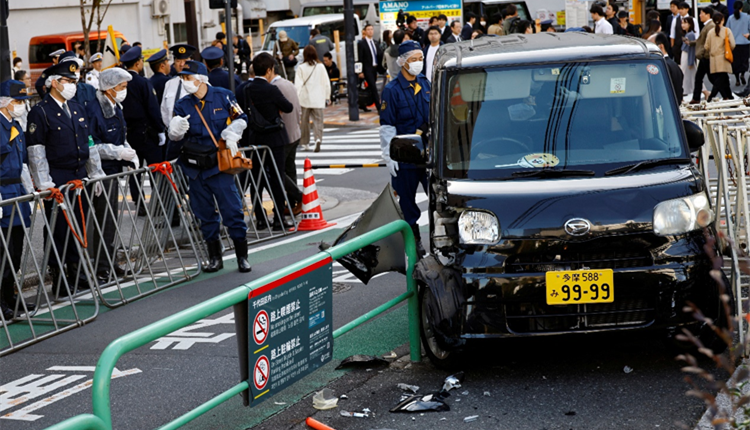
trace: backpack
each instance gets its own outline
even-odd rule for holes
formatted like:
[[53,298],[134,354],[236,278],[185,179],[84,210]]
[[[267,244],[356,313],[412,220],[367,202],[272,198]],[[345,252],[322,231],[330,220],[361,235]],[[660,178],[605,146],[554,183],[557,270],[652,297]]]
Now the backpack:
[[509,26],[508,34],[518,33],[518,25],[521,20],[520,17],[512,17]]

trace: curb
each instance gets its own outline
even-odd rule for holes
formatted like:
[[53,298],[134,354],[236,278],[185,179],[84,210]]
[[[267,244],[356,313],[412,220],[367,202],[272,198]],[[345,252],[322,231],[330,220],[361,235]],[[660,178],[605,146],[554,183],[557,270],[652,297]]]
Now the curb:
[[[710,417],[710,408],[706,408],[706,410],[703,414],[698,422],[692,430],[713,430],[717,427],[711,424]],[[722,409],[731,405],[731,397],[725,393],[721,392],[716,397],[716,403],[719,408]],[[727,381],[727,385],[731,381],[736,381],[738,373],[741,369],[746,368],[750,365],[749,359],[743,359],[741,363],[737,367],[735,371]],[[747,394],[748,389],[747,387],[743,390],[743,394]],[[737,413],[742,415],[742,409]]]

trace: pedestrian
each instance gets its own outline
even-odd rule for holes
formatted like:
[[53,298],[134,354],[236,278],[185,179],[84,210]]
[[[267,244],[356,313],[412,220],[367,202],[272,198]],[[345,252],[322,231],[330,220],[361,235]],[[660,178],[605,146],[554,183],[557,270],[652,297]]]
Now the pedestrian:
[[157,95],[157,102],[161,105],[166,85],[170,78],[168,75],[170,70],[170,66],[168,60],[167,49],[163,49],[153,54],[145,61],[149,63],[152,74],[150,82]]
[[[161,101],[160,110],[162,121],[165,127],[169,124],[173,115],[173,110],[174,106],[179,99],[187,94],[183,86],[182,80],[178,75],[182,70],[187,62],[196,50],[193,46],[185,44],[179,44],[171,46],[169,49],[173,57],[173,62],[172,69],[175,71],[173,77],[165,84],[163,97]],[[171,153],[170,148],[168,148],[168,153]]]
[[467,12],[465,15],[466,22],[461,30],[460,35],[462,40],[471,40],[474,29],[474,25],[477,20],[477,18],[475,14],[471,12]]
[[239,73],[242,69],[242,64],[249,64],[252,52],[250,47],[248,43],[238,34],[234,34],[232,47],[234,52],[235,73]]
[[398,56],[398,46],[404,41],[405,30],[398,29],[393,34],[393,43],[384,51],[383,56],[384,67],[387,69],[388,81],[396,79],[400,69],[396,63]]
[[[224,88],[228,90],[233,90],[230,86],[230,76],[228,71],[224,69],[224,52],[216,47],[208,47],[200,53],[209,72],[208,74],[209,82],[212,86]],[[241,82],[239,78],[236,74],[233,74],[234,84],[234,89],[240,86]]]
[[101,72],[103,62],[103,58],[102,54],[97,52],[90,57],[89,62],[93,68],[88,72],[86,74],[86,83],[90,85],[95,89],[99,89],[99,83],[98,81],[100,72]]
[[731,100],[733,96],[730,88],[729,75],[732,71],[732,63],[725,58],[725,40],[728,39],[731,50],[735,50],[735,40],[732,31],[724,26],[724,16],[721,12],[715,11],[712,17],[715,26],[713,31],[708,33],[705,44],[705,48],[710,57],[710,71],[713,84],[713,87],[707,100],[709,103],[718,92],[724,100]]
[[[292,206],[292,216],[298,215],[302,210],[302,193],[297,184],[297,176],[296,159],[297,149],[301,139],[301,129],[300,124],[301,120],[302,110],[295,85],[289,81],[276,75],[271,82],[274,86],[278,87],[284,97],[292,104],[293,108],[291,112],[287,113],[281,113],[281,118],[284,123],[289,143],[284,148],[284,170],[279,173],[284,175],[284,188]],[[285,213],[289,213],[289,208],[285,208]]]
[[447,25],[448,20],[447,16],[443,14],[439,14],[436,20],[437,24],[440,29],[442,34],[441,39],[444,43],[447,43],[447,39],[452,35],[452,33]]
[[710,58],[709,53],[705,48],[705,44],[708,34],[714,29],[715,25],[712,20],[713,9],[709,6],[700,10],[699,16],[703,26],[696,41],[689,42],[690,45],[695,46],[695,55],[698,62],[693,88],[694,88],[690,104],[696,104],[700,103],[701,95],[702,90],[707,98],[709,94],[703,85],[704,79],[710,72]]
[[[673,22],[680,17],[678,10],[678,6],[682,0],[670,0],[670,6],[669,4],[670,13],[667,17],[663,28],[669,36],[671,34],[671,30],[673,27]],[[671,47],[668,51],[671,59],[673,57],[672,50]],[[654,19],[660,19],[660,17],[655,17]],[[673,43],[669,46],[674,46]]]
[[[73,180],[94,179],[105,176],[101,166],[98,150],[89,147],[89,123],[83,106],[73,101],[77,89],[78,63],[73,61],[59,63],[46,69],[41,75],[47,89],[46,96],[29,111],[26,137],[30,170],[37,188],[42,191],[62,186]],[[90,287],[80,263],[80,255],[67,222],[63,210],[57,210],[57,216],[53,218],[52,208],[56,206],[52,200],[44,200],[45,215],[50,226],[55,226],[52,230],[52,240],[57,258],[50,258],[49,265],[53,288],[60,298],[74,293],[77,287]],[[75,191],[70,190],[67,199],[71,203],[66,212],[71,222],[77,221],[79,226],[83,225],[81,212],[87,212],[87,205],[84,198],[82,208],[74,197]],[[48,231],[44,230],[45,247],[49,242]],[[101,194],[101,186],[95,186],[94,195]],[[64,273],[67,280],[68,289],[61,281]]]
[[[430,43],[423,50],[423,52],[425,63],[423,68],[425,77],[431,82],[434,68],[434,62],[438,49],[442,44],[440,37],[439,28],[432,26],[427,31],[428,39]],[[394,73],[394,80],[400,76],[401,67],[399,67],[397,73]]]
[[656,44],[662,52],[669,71],[675,98],[678,104],[680,104],[682,100],[683,88],[682,90],[683,76],[682,71],[677,63],[668,56],[670,42],[666,35],[662,33],[657,33],[655,45]]
[[487,34],[500,36],[505,35],[502,24],[502,13],[496,13],[491,16],[491,23],[487,30]]
[[316,50],[318,57],[318,59],[321,63],[325,54],[330,52],[335,49],[334,43],[326,36],[320,33],[318,29],[311,29],[310,32],[310,43]]
[[661,32],[661,24],[659,20],[654,20],[649,23],[648,31],[642,37],[650,42],[655,43],[655,39],[657,34]]
[[724,16],[725,23],[727,21],[730,15],[730,11],[726,5],[722,4],[720,0],[712,0],[711,5],[714,11],[719,12]]
[[[283,30],[278,32],[278,44],[274,47],[273,54],[274,58],[279,58],[285,74],[285,78],[293,82],[294,82],[295,72],[295,66],[297,65],[297,61],[296,57],[299,53],[299,46],[297,42],[290,38],[288,36],[286,31]],[[256,76],[258,75],[258,71],[256,71]]]
[[83,61],[85,61],[85,51],[83,47],[83,42],[81,41],[77,41],[73,43],[72,50],[75,55],[75,57]]
[[485,35],[484,34],[481,30],[474,30],[471,35],[471,39],[469,40],[473,40],[481,37]]
[[[31,80],[29,72],[23,70],[19,70],[14,73],[13,80],[21,82],[25,85],[26,90],[26,94],[32,94],[33,90],[31,86]],[[23,131],[25,132],[27,128],[27,117],[30,107],[28,99],[23,99],[24,104],[25,108],[21,114],[21,116],[15,117],[15,121],[19,123]]]
[[[184,156],[178,161],[189,180],[190,205],[196,217],[200,222],[200,228],[207,245],[209,261],[203,270],[207,272],[215,272],[223,268],[222,247],[220,240],[220,223],[225,225],[233,241],[239,271],[243,273],[251,272],[251,267],[248,261],[248,248],[246,238],[247,226],[244,220],[242,201],[232,175],[220,172],[216,158],[204,154],[215,154],[215,145],[212,137],[224,140],[227,148],[235,154],[238,150],[238,143],[247,125],[247,116],[242,112],[237,112],[232,108],[236,102],[233,92],[208,85],[208,71],[203,63],[191,60],[186,62],[180,74],[187,95],[178,101],[174,109],[175,116],[170,120],[169,131],[170,139],[181,145]],[[184,161],[189,158],[203,160],[203,164],[195,165]]]
[[22,70],[23,70],[23,60],[19,57],[14,57],[12,63],[13,64],[12,71],[15,72]]
[[[641,37],[640,28],[641,27],[637,27],[630,23],[629,18],[629,13],[623,10],[618,12],[617,19],[618,17],[618,24],[617,28],[621,29],[620,30],[620,35],[631,37]],[[554,28],[553,26],[548,28]]]
[[380,45],[381,50],[384,51],[393,44],[392,39],[392,34],[390,30],[385,30],[382,34]]
[[[406,20],[407,29],[410,30],[412,35],[413,35],[412,40],[421,41],[425,38],[425,33],[423,29],[419,27],[417,16],[409,15]],[[393,36],[395,40],[395,31]],[[401,44],[400,43],[394,43],[397,45]]]
[[[314,48],[308,45],[303,51],[304,62],[299,66],[295,80],[295,87],[297,88],[300,104],[302,108],[301,121],[301,148],[306,151],[312,149],[317,153],[320,149],[323,136],[324,120],[324,109],[330,103],[331,85],[325,67],[317,61],[317,55]],[[309,144],[310,134],[310,123],[311,119],[313,124],[312,130],[314,135],[314,148]]]
[[734,12],[727,21],[726,26],[732,33],[735,37],[736,46],[733,51],[732,72],[735,76],[736,80],[735,86],[746,85],[745,74],[748,70],[748,62],[750,58],[750,40],[747,38],[750,37],[750,15],[741,11],[743,4],[739,1],[734,2]]
[[[26,195],[34,191],[26,188],[22,180],[23,168],[27,160],[27,153],[24,133],[16,119],[21,117],[26,110],[26,100],[29,99],[27,88],[23,81],[9,80],[0,84],[0,152],[2,156],[0,160],[0,201],[7,200]],[[26,204],[0,206],[0,226],[7,248],[0,247],[0,266],[2,266],[2,280],[0,284],[0,311],[5,321],[9,321],[15,317],[15,306],[23,279],[15,282],[14,272],[19,271],[24,246],[25,228],[30,227],[30,206]]]
[[[99,75],[99,91],[97,91],[97,103],[91,103],[86,106],[86,113],[89,120],[89,130],[101,160],[102,169],[107,176],[122,173],[124,168],[137,168],[139,164],[137,153],[128,143],[126,134],[127,128],[121,105],[128,95],[128,83],[133,79],[130,73],[120,68],[108,68]],[[100,230],[92,233],[92,245],[88,255],[93,258],[97,281],[101,283],[108,283],[114,278],[125,274],[115,261],[114,249],[119,197],[119,184],[117,178],[108,178],[101,181],[103,193],[93,199],[94,214]]]
[[608,2],[604,9],[605,15],[605,19],[609,22],[613,29],[613,34],[623,35],[625,34],[621,32],[619,22],[617,16],[619,10],[619,6],[613,2]]
[[444,43],[454,43],[462,41],[463,39],[460,34],[461,32],[461,26],[460,22],[456,20],[451,23],[450,28],[451,32],[452,32],[451,36],[448,37],[446,42]]
[[605,19],[605,15],[602,7],[598,4],[594,3],[590,9],[591,19],[595,22],[595,27],[594,32],[597,34],[614,34],[612,25]]
[[488,28],[488,24],[487,17],[483,15],[477,19],[477,22],[475,22],[473,27],[474,31],[480,30],[479,31],[483,34],[487,34]]
[[505,17],[503,21],[503,26],[504,34],[507,35],[517,33],[517,27],[518,23],[521,19],[518,14],[517,7],[512,2],[505,7]]
[[[282,216],[285,205],[283,186],[275,171],[281,172],[285,171],[284,150],[289,140],[279,113],[292,113],[293,105],[284,97],[279,88],[271,84],[276,75],[274,58],[269,53],[259,53],[253,60],[253,69],[256,77],[243,88],[244,92],[242,99],[244,103],[243,109],[251,114],[246,146],[257,145],[269,146],[271,157],[265,157],[263,167],[270,182],[272,198],[278,215],[274,217],[272,228],[277,231],[293,228],[294,224],[288,221]],[[262,213],[263,209],[261,205],[255,205],[256,227],[260,230],[268,228]]]
[[[358,41],[358,58],[362,65],[362,71],[359,75],[359,80],[364,80],[367,85],[367,90],[370,94],[371,98],[379,113],[380,103],[380,98],[377,86],[377,81],[378,73],[385,73],[382,64],[383,53],[372,38],[374,34],[374,28],[371,24],[366,24],[363,33],[363,38]],[[368,113],[369,109],[365,106],[363,110]]]
[[[690,94],[692,96],[694,88],[695,77],[697,69],[696,67],[695,46],[689,43],[697,40],[698,34],[694,27],[694,22],[691,16],[686,16],[681,21],[683,37],[682,49],[680,67],[683,73],[683,81],[682,86],[684,95]],[[682,101],[682,97],[678,100]]]
[[[424,55],[418,43],[410,41],[401,44],[399,48],[399,63],[402,68],[398,79],[387,84],[383,94],[380,122],[380,138],[382,154],[390,174],[393,187],[399,197],[399,205],[406,221],[412,228],[420,254],[424,254],[424,249],[421,243],[421,237],[417,223],[421,213],[416,201],[416,194],[419,183],[427,192],[427,175],[424,167],[393,161],[390,157],[390,142],[397,135],[420,134],[427,129],[430,119],[429,113],[431,85],[429,81],[421,73],[424,62]],[[403,110],[402,106],[411,106]]]
[[340,71],[334,61],[332,56],[330,52],[326,54],[325,53],[323,61],[325,67],[330,81],[334,80],[338,81],[340,78]]
[[520,34],[533,34],[534,27],[532,22],[527,20],[521,20],[520,22],[519,20],[517,27],[519,35]]

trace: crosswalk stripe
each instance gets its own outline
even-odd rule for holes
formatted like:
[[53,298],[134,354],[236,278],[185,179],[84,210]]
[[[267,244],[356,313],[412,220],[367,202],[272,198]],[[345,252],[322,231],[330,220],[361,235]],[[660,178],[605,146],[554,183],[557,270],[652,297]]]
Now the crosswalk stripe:
[[[321,165],[328,165],[351,164],[364,164],[377,163],[379,160],[379,158],[326,158],[322,159],[316,159],[314,164]],[[296,165],[304,165],[304,159],[296,159],[295,162]]]
[[[327,142],[336,143],[346,142],[357,143],[370,143],[379,142],[379,138],[370,138],[366,139],[362,138],[355,138],[344,136],[340,137],[333,138],[333,137],[328,138],[326,137],[321,141],[324,146]],[[309,143],[314,144],[314,139],[311,139]]]
[[302,158],[303,162],[305,158],[309,158],[313,159],[325,157],[347,157],[352,156],[356,157],[369,156],[380,156],[383,152],[380,150],[372,150],[368,151],[356,150],[351,151],[322,151],[317,153],[313,152],[309,152],[299,153],[297,158]]
[[[324,141],[321,146],[321,151],[334,150],[345,150],[349,149],[353,151],[361,150],[366,149],[380,149],[380,144],[369,144],[365,145],[361,144],[352,145],[348,144],[328,144]],[[297,152],[298,156],[304,154],[312,152],[310,151],[304,151],[298,148]]]

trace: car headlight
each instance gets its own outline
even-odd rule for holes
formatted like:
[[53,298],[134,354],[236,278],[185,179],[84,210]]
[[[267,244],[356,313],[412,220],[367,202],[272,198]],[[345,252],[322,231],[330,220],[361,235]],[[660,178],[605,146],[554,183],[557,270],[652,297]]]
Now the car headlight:
[[708,226],[714,219],[714,211],[710,208],[708,198],[705,193],[700,193],[692,196],[665,201],[660,203],[655,207],[653,217],[653,228],[655,233],[663,236],[681,234]]
[[465,244],[496,244],[500,238],[499,231],[499,223],[497,217],[492,213],[480,211],[467,210],[461,213],[458,222],[460,243]]

